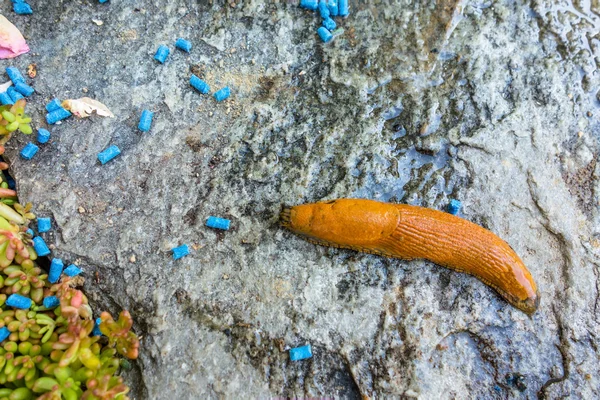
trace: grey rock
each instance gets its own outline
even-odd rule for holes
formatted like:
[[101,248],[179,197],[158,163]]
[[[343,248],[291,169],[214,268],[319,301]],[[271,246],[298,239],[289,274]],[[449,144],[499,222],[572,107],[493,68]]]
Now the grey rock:
[[[67,262],[79,260],[87,278],[85,289],[97,311],[130,309],[142,338],[140,358],[127,376],[135,398],[343,397],[492,398],[599,398],[600,240],[598,141],[598,41],[599,11],[582,8],[570,13],[569,2],[408,2],[353,6],[351,16],[338,22],[345,32],[324,46],[315,35],[320,19],[293,4],[255,1],[224,5],[180,1],[122,2],[37,2],[33,17],[9,16],[27,37],[33,52],[10,62],[24,71],[30,62],[38,65],[30,106],[36,127],[45,126],[43,107],[51,98],[92,97],[108,105],[117,118],[70,119],[50,128],[53,137],[30,162],[16,155],[29,138],[14,138],[7,149],[22,200],[33,202],[38,215],[53,217],[58,228],[46,237]],[[508,305],[478,280],[422,261],[403,261],[314,246],[277,227],[280,206],[340,197],[362,197],[443,209],[451,196],[464,202],[463,216],[495,232],[515,249],[536,278],[543,299],[532,319]],[[213,90],[229,85],[232,99],[222,104],[193,90],[187,82],[192,71],[207,81]],[[289,362],[287,348],[311,343],[315,356],[307,361]],[[209,214],[232,219],[232,230],[223,233],[203,227]],[[112,143],[121,147],[122,155],[101,167],[95,155]],[[143,108],[156,112],[151,132],[141,134],[136,127]],[[169,249],[184,243],[195,246],[191,255],[174,262]],[[163,66],[152,59],[159,44],[169,45],[173,51]],[[178,36],[193,41],[190,55],[173,49]]]

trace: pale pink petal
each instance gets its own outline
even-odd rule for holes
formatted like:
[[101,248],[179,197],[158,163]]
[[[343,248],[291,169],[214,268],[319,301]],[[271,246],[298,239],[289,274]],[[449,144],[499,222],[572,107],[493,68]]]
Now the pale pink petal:
[[29,52],[30,50],[24,38],[18,29],[0,13],[0,57],[1,59],[18,57],[16,56]]
[[114,114],[102,103],[88,97],[84,97],[79,99],[68,99],[62,102],[62,107],[69,111],[78,117],[82,118],[89,117],[94,111],[100,116],[115,118]]
[[0,85],[0,93],[4,92],[13,84],[12,81],[8,81]]

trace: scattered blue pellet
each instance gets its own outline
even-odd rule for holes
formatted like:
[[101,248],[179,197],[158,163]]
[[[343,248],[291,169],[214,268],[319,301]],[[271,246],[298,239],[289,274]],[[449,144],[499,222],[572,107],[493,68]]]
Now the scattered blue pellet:
[[189,53],[191,50],[192,46],[191,42],[182,38],[178,38],[176,41],[175,46],[179,49]]
[[320,0],[318,6],[319,11],[321,18],[328,18],[330,17],[330,13],[329,9],[327,5],[327,0]]
[[58,282],[63,271],[64,264],[62,260],[57,258],[53,258],[51,262],[50,268],[49,271],[48,279],[50,283],[54,283]]
[[289,352],[290,360],[292,361],[296,361],[311,358],[312,356],[312,352],[311,347],[310,345],[306,345],[304,346],[290,349]]
[[7,327],[2,327],[0,330],[0,342],[4,341],[6,339],[10,336],[10,332]]
[[337,26],[334,20],[330,18],[327,18],[323,20],[322,24],[327,30],[331,31],[335,30],[335,29]]
[[338,15],[344,17],[348,16],[349,14],[348,0],[338,0]]
[[322,41],[326,43],[330,41],[333,37],[329,30],[328,31],[325,27],[322,27],[318,28],[317,32]]
[[35,91],[32,87],[22,82],[17,82],[14,87],[16,91],[27,97],[32,95]]
[[121,153],[120,149],[115,145],[112,145],[100,153],[98,155],[98,159],[101,163],[103,165],[117,156]]
[[156,52],[154,59],[160,62],[160,63],[164,63],[170,52],[167,46],[163,45],[161,45]]
[[45,108],[46,108],[47,112],[51,113],[52,112],[61,109],[62,107],[60,100],[59,100],[55,98],[47,104]]
[[38,146],[30,142],[22,149],[20,153],[21,157],[27,160],[29,160],[33,158],[37,152],[38,152],[39,148]]
[[138,126],[138,129],[145,132],[149,131],[152,123],[153,115],[154,113],[148,110],[143,110]]
[[16,14],[23,15],[28,15],[33,14],[33,12],[29,4],[22,2],[17,2],[13,4],[13,10]]
[[14,102],[11,98],[7,92],[4,92],[0,93],[0,101],[2,104],[3,105],[10,105],[14,104]]
[[43,238],[42,238],[38,236],[33,238],[33,245],[34,249],[38,256],[45,256],[51,253],[45,242]]
[[20,72],[16,67],[8,66],[10,67],[6,67],[5,71],[9,78],[15,85],[20,82],[25,84],[25,80],[24,78]]
[[73,264],[72,264],[65,268],[63,272],[67,275],[71,277],[76,276],[82,273],[82,271],[80,268]]
[[210,88],[208,84],[199,78],[195,75],[192,75],[190,79],[190,84],[197,90],[201,93],[203,94],[207,94],[210,92]]
[[301,0],[300,3],[300,7],[312,10],[317,10],[318,6],[318,0]]
[[109,0],[99,0],[99,4],[100,2],[102,4],[107,2]]
[[230,226],[230,220],[222,218],[211,216],[210,215],[206,222],[206,226],[217,229],[225,230],[229,230]]
[[38,217],[37,219],[38,225],[38,232],[41,233],[50,231],[51,227],[51,219],[49,218],[42,218]]
[[16,308],[21,309],[28,309],[30,308],[32,304],[32,300],[27,297],[17,294],[13,294],[8,297],[8,298],[5,303],[7,306]]
[[42,144],[46,143],[49,141],[50,137],[50,133],[48,130],[41,128],[37,130],[37,141]]
[[229,87],[225,87],[214,93],[214,97],[216,100],[216,101],[220,102],[226,99],[230,96],[230,89]]
[[494,387],[493,387],[496,392],[501,392],[502,389],[501,388],[499,385],[494,385]]
[[330,13],[331,16],[337,16],[339,13],[338,3],[337,0],[328,0],[328,6]]
[[14,179],[9,175],[6,175],[5,177],[8,184],[9,188],[15,190],[16,188],[16,183]]
[[54,124],[59,121],[63,120],[71,116],[72,114],[67,110],[62,107],[58,109],[51,112],[46,115],[46,120],[48,124]]
[[55,296],[48,296],[43,299],[43,306],[48,309],[54,308],[60,305],[60,300]]
[[449,213],[453,215],[457,215],[459,212],[461,208],[462,203],[458,200],[454,199],[451,199],[447,209]]
[[15,90],[16,89],[12,86],[10,86],[7,90],[6,92],[10,97],[13,102],[15,102],[19,100],[24,98],[24,96],[22,94]]
[[27,229],[26,234],[30,235],[32,238],[34,235],[34,231],[31,229]]
[[93,335],[91,336],[102,336],[102,334],[99,327],[102,321],[100,317],[98,317],[95,321],[94,327],[91,334]]
[[189,254],[189,250],[188,246],[184,244],[178,247],[176,247],[172,249],[173,255],[173,260],[177,260]]

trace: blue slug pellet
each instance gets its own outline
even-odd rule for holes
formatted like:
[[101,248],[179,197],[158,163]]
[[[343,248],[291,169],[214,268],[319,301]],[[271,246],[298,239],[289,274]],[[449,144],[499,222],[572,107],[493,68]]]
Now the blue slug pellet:
[[330,13],[329,9],[327,5],[327,0],[320,0],[318,6],[319,11],[321,18],[328,18],[330,17]]
[[46,120],[48,124],[54,124],[59,121],[63,120],[71,116],[72,114],[67,110],[62,107],[58,109],[51,112],[46,115]]
[[22,149],[20,153],[21,157],[27,160],[29,160],[33,158],[37,152],[38,152],[39,148],[38,146],[30,142]]
[[189,250],[188,246],[184,244],[178,247],[176,247],[172,249],[173,255],[173,260],[177,260],[189,254]]
[[167,46],[163,45],[161,45],[156,52],[154,59],[160,62],[160,63],[164,63],[170,52]]
[[11,98],[7,92],[4,92],[0,93],[0,101],[2,104],[3,105],[10,105],[14,104],[14,102]]
[[304,346],[290,349],[289,354],[291,362],[292,361],[296,361],[311,358],[312,356],[312,350],[310,345],[306,345]]
[[8,88],[6,92],[10,97],[13,102],[13,103],[19,100],[24,98],[24,96],[22,94],[15,90],[13,86],[12,86]]
[[27,229],[26,234],[30,235],[32,238],[34,235],[34,231],[31,229]]
[[300,7],[312,10],[317,10],[318,6],[318,0],[301,0],[300,3]]
[[14,89],[18,92],[27,97],[32,95],[35,91],[32,87],[22,82],[19,82],[15,84]]
[[41,233],[50,231],[51,227],[51,219],[49,218],[42,218],[38,217],[37,219],[38,225],[38,232]]
[[338,15],[344,17],[348,16],[349,14],[348,0],[338,0]]
[[34,249],[38,256],[45,256],[51,253],[45,242],[43,238],[42,238],[38,236],[33,238],[33,245]]
[[338,3],[337,0],[328,0],[328,6],[330,13],[331,16],[337,16],[339,13]]
[[22,2],[18,2],[13,4],[13,10],[16,14],[23,15],[28,15],[33,14],[33,12],[29,4]]
[[210,92],[210,88],[208,84],[199,78],[195,75],[192,75],[190,79],[190,84],[197,90],[201,93],[203,94],[207,94]]
[[103,165],[117,156],[121,153],[120,149],[115,145],[112,145],[100,153],[98,155],[98,159],[101,163]]
[[48,279],[50,283],[54,283],[58,282],[63,271],[64,264],[62,260],[57,258],[53,258],[51,262],[50,268],[49,271]]
[[49,141],[50,137],[50,133],[48,130],[41,128],[37,130],[37,141],[42,144],[46,143]]
[[325,27],[321,27],[319,28],[318,28],[317,32],[322,41],[326,43],[330,41],[333,37],[333,36]]
[[230,96],[230,89],[229,87],[225,87],[214,93],[214,97],[216,100],[216,101],[220,102],[226,99]]
[[152,123],[153,115],[154,113],[148,110],[143,110],[138,126],[138,129],[145,132],[149,131]]
[[99,0],[99,4],[100,2],[102,4],[107,2],[109,0]]
[[323,20],[322,24],[327,30],[331,31],[335,29],[337,25],[336,24],[334,20],[330,18],[327,18]]
[[30,308],[32,304],[32,300],[27,297],[17,294],[13,294],[8,297],[5,304],[8,306],[20,309],[28,309]]
[[4,341],[6,339],[10,336],[10,332],[7,327],[4,327],[0,328],[0,342]]
[[48,309],[54,308],[60,305],[60,300],[55,296],[49,296],[43,299],[43,306]]
[[52,112],[61,109],[62,107],[60,100],[59,100],[55,98],[47,104],[45,108],[46,108],[47,112],[51,113]]
[[175,46],[179,49],[189,53],[191,50],[192,46],[191,42],[188,41],[182,38],[178,38],[176,41]]
[[462,204],[459,200],[453,199],[451,199],[447,209],[449,213],[453,215],[457,215],[459,212]]
[[102,334],[100,330],[100,325],[102,321],[100,317],[98,317],[95,321],[94,327],[91,334],[93,335],[91,336],[101,336]]
[[13,178],[9,175],[7,175],[6,178],[6,180],[8,184],[9,188],[15,190],[16,188],[16,183]]
[[222,218],[211,216],[210,215],[206,222],[206,226],[212,228],[224,230],[229,230],[230,226],[230,220]]
[[81,274],[83,271],[75,265],[73,264],[72,264],[65,268],[63,272],[68,276],[72,277]]
[[6,67],[5,71],[9,78],[15,85],[20,82],[25,84],[25,80],[24,78],[20,72],[16,67],[8,66],[10,67]]

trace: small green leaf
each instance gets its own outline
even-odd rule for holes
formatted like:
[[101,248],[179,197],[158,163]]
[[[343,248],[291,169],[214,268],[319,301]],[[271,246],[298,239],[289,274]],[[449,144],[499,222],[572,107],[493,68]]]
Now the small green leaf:
[[13,122],[16,120],[16,116],[14,114],[7,110],[3,111],[1,112],[3,113],[1,113],[4,118],[5,119],[9,122]]
[[14,390],[13,391],[8,398],[10,399],[8,400],[28,400],[33,398],[33,394],[30,389],[29,389],[25,387],[21,387]]
[[6,130],[9,132],[13,132],[18,129],[19,125],[18,121],[14,121],[6,126]]
[[41,393],[51,391],[53,390],[54,386],[58,386],[58,382],[55,380],[49,377],[41,377],[36,380],[33,386],[32,390],[36,393]]
[[23,134],[27,134],[27,135],[32,133],[33,132],[31,127],[30,125],[26,123],[23,123],[19,125],[19,129]]

